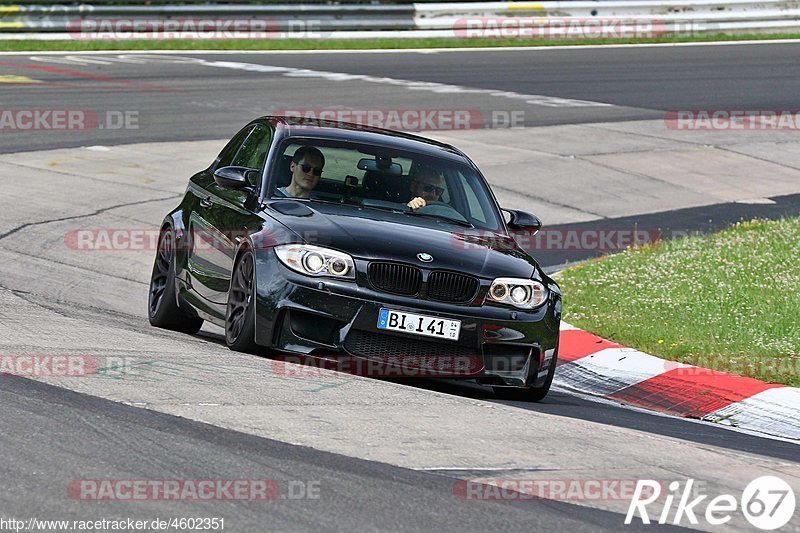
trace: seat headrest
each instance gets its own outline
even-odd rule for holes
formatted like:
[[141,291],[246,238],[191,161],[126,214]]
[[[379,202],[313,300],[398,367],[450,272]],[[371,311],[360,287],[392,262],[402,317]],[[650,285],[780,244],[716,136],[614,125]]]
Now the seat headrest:
[[292,160],[292,156],[285,154],[281,156],[276,173],[276,188],[284,187],[291,184],[292,175],[290,167],[290,164]]

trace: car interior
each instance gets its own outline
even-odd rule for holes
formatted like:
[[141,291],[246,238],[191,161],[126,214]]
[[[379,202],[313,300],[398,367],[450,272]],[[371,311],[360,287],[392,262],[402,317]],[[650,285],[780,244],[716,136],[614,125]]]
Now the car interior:
[[[411,198],[405,198],[410,195],[410,183],[412,178],[408,175],[397,175],[385,173],[378,170],[367,170],[361,171],[355,167],[352,174],[348,174],[343,177],[329,178],[323,175],[312,194],[312,198],[339,200],[343,197],[352,199],[377,200],[400,203],[405,203]],[[291,175],[290,164],[293,156],[284,153],[278,166],[275,188],[288,186],[291,182]]]
[[[414,176],[418,175],[422,167],[430,168],[429,162],[407,157],[391,157],[348,149],[318,146],[325,156],[326,161],[322,176],[311,195],[310,199],[344,203],[409,212],[411,210],[406,204],[412,197],[410,185]],[[444,180],[444,191],[439,202],[432,203],[418,210],[419,214],[437,216],[477,227],[487,227],[487,210],[491,209],[488,198],[479,191],[471,190],[475,187],[454,168],[439,166],[435,170]],[[277,166],[277,175],[273,183],[275,189],[287,186],[291,183],[290,164],[294,153],[300,145],[290,144],[284,151]]]

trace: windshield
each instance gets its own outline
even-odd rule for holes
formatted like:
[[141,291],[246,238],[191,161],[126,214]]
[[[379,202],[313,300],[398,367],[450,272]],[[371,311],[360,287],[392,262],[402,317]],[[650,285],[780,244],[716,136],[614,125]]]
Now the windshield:
[[492,197],[483,179],[475,170],[464,164],[455,161],[407,151],[321,139],[288,139],[281,147],[269,189],[273,197],[293,198],[360,205],[369,208],[392,210],[460,225],[496,231],[503,227]]

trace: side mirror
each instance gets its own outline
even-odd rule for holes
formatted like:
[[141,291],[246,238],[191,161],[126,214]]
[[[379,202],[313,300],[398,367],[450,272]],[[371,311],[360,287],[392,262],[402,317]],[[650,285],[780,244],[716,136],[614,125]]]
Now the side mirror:
[[259,172],[255,169],[238,166],[227,166],[217,169],[214,173],[214,180],[219,186],[228,189],[232,189],[237,190],[253,186],[249,180],[251,174]]
[[509,214],[510,218],[506,224],[509,229],[529,231],[533,234],[537,233],[542,228],[542,222],[537,216],[523,211],[507,209],[503,209],[501,210]]

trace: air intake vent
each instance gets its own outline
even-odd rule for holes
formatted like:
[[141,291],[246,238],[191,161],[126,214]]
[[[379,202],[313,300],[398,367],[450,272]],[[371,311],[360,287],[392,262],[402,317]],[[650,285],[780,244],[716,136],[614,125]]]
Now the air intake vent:
[[416,357],[480,357],[480,350],[452,343],[447,344],[385,334],[368,332],[359,330],[351,330],[345,341],[345,347],[348,352],[357,356],[378,358],[411,356]]

